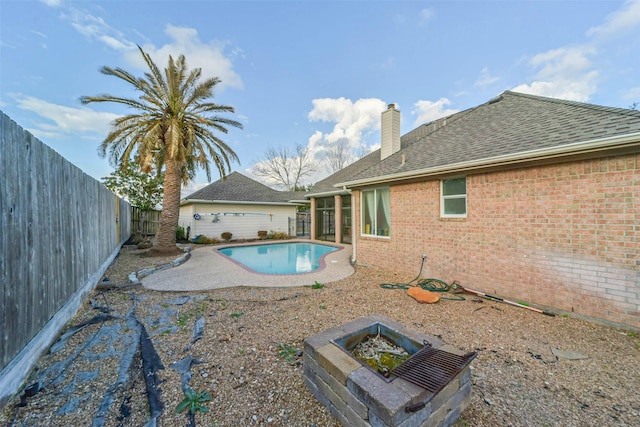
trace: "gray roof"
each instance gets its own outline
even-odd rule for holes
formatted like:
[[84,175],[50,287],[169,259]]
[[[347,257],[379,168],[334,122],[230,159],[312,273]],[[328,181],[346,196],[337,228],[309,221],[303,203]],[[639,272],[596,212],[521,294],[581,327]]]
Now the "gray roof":
[[360,182],[397,174],[409,177],[411,173],[445,166],[554,147],[603,138],[640,132],[640,111],[575,102],[505,91],[497,97],[482,105],[421,126],[401,137],[401,150],[381,161],[378,152],[377,158],[362,163],[360,168],[344,175],[342,170],[320,182],[325,188],[333,184]]
[[286,203],[293,200],[304,200],[305,192],[295,192],[279,191],[271,188],[243,175],[238,172],[233,172],[224,178],[217,181],[189,195],[183,199],[184,201],[203,200],[211,201],[240,202],[273,203]]
[[349,179],[380,161],[380,149],[377,149],[353,163],[348,165],[339,171],[320,181],[314,184],[308,196],[313,194],[340,191],[333,186],[338,182],[348,181]]

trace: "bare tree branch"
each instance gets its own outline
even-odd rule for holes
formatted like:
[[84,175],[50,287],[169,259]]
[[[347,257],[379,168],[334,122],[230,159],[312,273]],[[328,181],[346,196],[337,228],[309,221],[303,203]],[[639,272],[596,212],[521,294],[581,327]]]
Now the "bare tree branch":
[[326,153],[327,167],[332,174],[342,169],[355,160],[354,154],[350,147],[347,139],[341,139],[336,142],[329,144]]
[[282,147],[278,148],[270,147],[263,153],[263,158],[257,161],[251,170],[253,174],[281,186],[290,191],[303,187],[303,179],[309,176],[318,170],[320,166],[310,155],[309,148],[297,143],[294,148],[288,147]]

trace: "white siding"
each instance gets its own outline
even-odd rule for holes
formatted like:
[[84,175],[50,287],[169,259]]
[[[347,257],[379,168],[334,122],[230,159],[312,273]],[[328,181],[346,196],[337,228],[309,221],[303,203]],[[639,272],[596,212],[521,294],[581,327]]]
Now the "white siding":
[[[221,239],[221,232],[232,232],[232,239],[256,239],[258,230],[264,230],[268,232],[281,232],[288,233],[289,218],[295,219],[296,213],[296,206],[278,206],[235,204],[210,204],[194,204],[182,206],[180,210],[179,225],[184,227],[191,226],[190,239],[200,234],[212,238]],[[201,216],[201,220],[194,220],[193,216],[196,212]],[[217,222],[214,221],[215,215],[217,213]]]

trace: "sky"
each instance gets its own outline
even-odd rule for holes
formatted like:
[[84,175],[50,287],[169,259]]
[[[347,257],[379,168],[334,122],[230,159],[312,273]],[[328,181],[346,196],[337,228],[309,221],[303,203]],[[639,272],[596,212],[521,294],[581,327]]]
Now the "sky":
[[[229,128],[228,134],[218,134],[241,159],[231,169],[253,177],[251,170],[269,148],[284,148],[302,144],[322,166],[304,184],[314,183],[331,174],[325,163],[327,149],[342,143],[360,155],[380,146],[380,113],[392,102],[401,110],[402,134],[428,122],[481,104],[507,90],[609,106],[627,108],[640,101],[640,1],[301,1],[220,1],[136,0],[130,1],[0,0],[0,111],[97,180],[114,171],[107,159],[98,157],[97,148],[108,133],[112,120],[128,111],[115,104],[80,104],[79,97],[103,94],[130,97],[137,96],[125,82],[98,72],[102,66],[121,67],[140,77],[146,70],[136,45],[148,52],[159,66],[166,66],[169,55],[184,55],[190,68],[201,68],[203,76],[220,78],[212,101],[235,107],[235,113],[226,116],[242,123],[243,129]],[[205,173],[199,173],[183,194],[207,185]],[[214,169],[211,181],[220,179]]]

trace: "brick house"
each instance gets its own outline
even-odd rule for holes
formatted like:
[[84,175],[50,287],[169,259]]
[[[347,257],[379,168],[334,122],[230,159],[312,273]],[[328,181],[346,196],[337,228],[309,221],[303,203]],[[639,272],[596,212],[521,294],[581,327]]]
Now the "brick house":
[[[311,191],[312,237],[352,243],[355,262],[414,275],[419,270],[422,253],[427,255],[422,277],[434,277],[492,294],[582,316],[640,328],[640,111],[607,107],[522,94],[507,91],[487,103],[426,124],[400,137],[400,112],[392,105],[382,113],[382,147],[317,184]],[[326,234],[324,219],[331,218]]]
[[256,239],[259,231],[278,232],[296,236],[295,222],[298,206],[309,204],[304,198],[304,192],[289,192],[275,190],[237,172],[233,172],[224,178],[212,183],[182,199],[180,204],[179,225],[189,230],[190,238],[199,235],[220,239],[223,232],[231,232],[234,239]]

